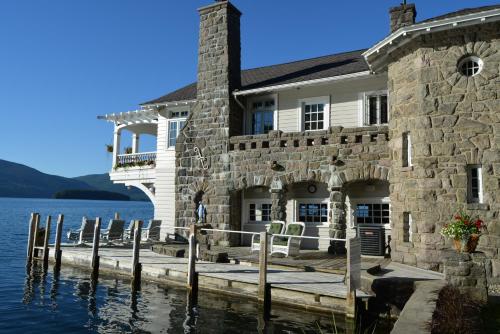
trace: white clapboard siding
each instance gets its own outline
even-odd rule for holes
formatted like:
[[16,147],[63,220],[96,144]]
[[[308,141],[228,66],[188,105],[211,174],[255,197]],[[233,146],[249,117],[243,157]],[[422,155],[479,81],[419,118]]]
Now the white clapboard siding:
[[301,131],[299,119],[300,115],[299,100],[306,98],[329,96],[331,104],[330,107],[330,126],[357,127],[362,122],[359,118],[361,114],[359,100],[360,93],[372,91],[387,90],[387,77],[382,75],[367,78],[347,80],[347,81],[326,84],[312,87],[304,87],[300,89],[295,88],[279,92],[278,110],[279,126],[280,131],[291,132]]

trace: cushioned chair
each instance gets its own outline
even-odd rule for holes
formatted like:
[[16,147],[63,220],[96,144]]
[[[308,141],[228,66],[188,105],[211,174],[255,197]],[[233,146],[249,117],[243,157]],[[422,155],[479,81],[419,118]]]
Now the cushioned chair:
[[76,230],[69,230],[67,234],[68,239],[72,241],[79,243],[77,244],[88,243],[92,243],[94,234],[95,220],[90,220],[85,217],[83,217],[82,222],[80,229]]
[[108,227],[107,229],[102,231],[101,234],[101,239],[103,239],[109,241],[114,241],[118,240],[123,241],[124,235],[124,226],[125,222],[122,220],[119,220],[113,219],[109,221]]
[[146,228],[142,229],[142,235],[141,239],[144,240],[152,240],[159,241],[160,239],[160,234],[161,220],[149,220],[149,224]]
[[135,220],[131,220],[128,226],[124,231],[124,240],[132,240],[133,238],[134,224]]
[[[284,231],[286,222],[282,221],[272,221],[270,224],[266,225],[266,231],[270,234],[272,235],[277,234],[282,234]],[[258,234],[254,234],[252,235],[251,248],[251,252],[256,251],[260,251],[260,235]]]
[[[286,256],[294,256],[299,254],[300,246],[302,238],[298,238],[279,236],[271,236],[271,255],[275,253],[280,253]],[[303,236],[305,231],[305,224],[302,222],[291,222],[286,227],[285,235],[296,236]]]

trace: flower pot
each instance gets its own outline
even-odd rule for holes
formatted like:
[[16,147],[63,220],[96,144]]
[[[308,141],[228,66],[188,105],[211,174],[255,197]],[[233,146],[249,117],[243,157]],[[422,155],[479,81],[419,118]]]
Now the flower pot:
[[454,244],[454,248],[459,252],[463,252],[470,253],[474,252],[477,246],[479,240],[480,234],[472,234],[467,238],[460,240],[462,239],[455,239],[453,240]]

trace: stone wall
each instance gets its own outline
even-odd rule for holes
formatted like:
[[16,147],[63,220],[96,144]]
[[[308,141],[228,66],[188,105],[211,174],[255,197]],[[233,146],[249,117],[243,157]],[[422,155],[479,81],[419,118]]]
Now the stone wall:
[[[450,241],[444,239],[439,233],[443,225],[450,221],[453,213],[460,208],[467,209],[474,215],[479,215],[487,224],[489,232],[481,237],[479,248],[491,259],[498,261],[500,244],[500,118],[499,73],[500,55],[499,22],[423,35],[391,54],[392,62],[388,65],[390,118],[390,147],[393,159],[390,177],[392,236],[392,256],[394,260],[428,269],[441,270],[441,250],[451,247]],[[467,164],[481,164],[483,170],[484,204],[467,204],[467,179],[466,168]],[[458,72],[457,63],[465,55],[476,55],[484,61],[484,69],[475,77],[465,77]],[[402,134],[408,130],[411,136],[413,155],[413,167],[402,167]],[[403,212],[410,212],[412,217],[412,240],[404,243]]]

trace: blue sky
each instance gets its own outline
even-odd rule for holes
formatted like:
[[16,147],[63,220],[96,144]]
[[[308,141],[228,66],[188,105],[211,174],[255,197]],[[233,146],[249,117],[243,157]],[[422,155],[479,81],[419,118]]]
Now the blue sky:
[[[112,144],[112,125],[96,119],[96,115],[137,109],[138,104],[194,81],[196,74],[198,23],[197,7],[212,3],[212,0],[49,0],[5,0],[0,2],[0,121],[0,158],[25,164],[51,174],[70,176],[108,172],[111,166],[111,158],[105,151],[105,144]],[[386,36],[389,28],[388,8],[400,4],[397,0],[365,0],[351,1],[313,0],[309,1],[263,0],[233,0],[234,4],[242,11],[242,68],[250,68],[368,47]],[[497,4],[499,1],[477,0],[416,1],[419,20],[467,7]],[[154,143],[153,137],[144,141],[145,150],[151,149]]]

